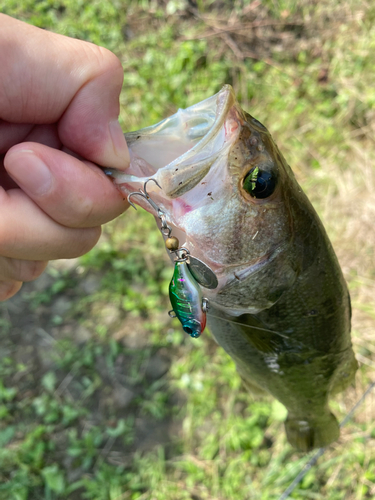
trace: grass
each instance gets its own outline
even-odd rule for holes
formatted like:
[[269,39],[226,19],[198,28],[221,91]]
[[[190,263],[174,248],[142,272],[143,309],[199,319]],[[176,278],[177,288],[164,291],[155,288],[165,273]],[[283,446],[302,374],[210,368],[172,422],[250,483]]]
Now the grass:
[[[272,399],[261,400],[243,391],[232,360],[215,344],[208,332],[195,342],[183,335],[177,322],[169,319],[167,291],[171,270],[152,217],[142,212],[130,212],[105,227],[101,243],[80,260],[52,264],[47,274],[0,307],[0,499],[185,500],[277,500],[308,458],[290,449],[283,432],[284,408]],[[215,93],[225,83],[232,83],[243,107],[267,125],[322,218],[333,243],[351,291],[353,307],[353,344],[361,364],[355,386],[332,402],[333,411],[342,420],[374,377],[375,355],[374,310],[375,265],[374,140],[375,122],[373,80],[374,69],[375,9],[371,3],[325,1],[312,3],[305,1],[262,2],[142,1],[4,0],[0,10],[41,27],[101,44],[118,54],[124,67],[121,120],[124,130],[138,129]],[[339,442],[330,447],[291,495],[295,499],[361,500],[375,496],[375,424],[373,398],[371,394],[344,428]]]

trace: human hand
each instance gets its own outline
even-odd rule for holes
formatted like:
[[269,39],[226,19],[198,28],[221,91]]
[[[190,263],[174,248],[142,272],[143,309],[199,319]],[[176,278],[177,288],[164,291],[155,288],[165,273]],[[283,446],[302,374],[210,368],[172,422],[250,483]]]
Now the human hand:
[[119,99],[123,78],[123,71],[119,60],[111,52],[98,46],[45,31],[0,14],[0,295],[0,300],[6,300],[17,292],[25,281],[31,281],[42,273],[49,260],[76,257],[85,253],[95,245],[101,233],[100,225],[114,218],[124,211],[127,205],[115,187],[95,164],[125,170],[129,163],[129,153],[118,121]]

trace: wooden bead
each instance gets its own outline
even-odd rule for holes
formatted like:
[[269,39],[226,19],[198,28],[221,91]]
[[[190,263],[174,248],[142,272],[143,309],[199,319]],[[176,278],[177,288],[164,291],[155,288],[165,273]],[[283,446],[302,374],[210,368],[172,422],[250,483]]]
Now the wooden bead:
[[179,247],[179,240],[175,237],[170,237],[166,239],[165,244],[168,250],[169,249],[170,251],[174,251],[178,249]]

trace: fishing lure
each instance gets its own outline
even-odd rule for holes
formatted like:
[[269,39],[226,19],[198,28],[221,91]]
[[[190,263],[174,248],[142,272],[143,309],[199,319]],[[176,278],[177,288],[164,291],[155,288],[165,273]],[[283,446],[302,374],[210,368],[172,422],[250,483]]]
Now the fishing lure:
[[208,308],[208,300],[203,297],[202,291],[199,282],[204,284],[210,280],[215,281],[210,272],[214,274],[204,263],[190,256],[190,252],[185,248],[179,246],[179,240],[175,237],[171,236],[171,229],[167,222],[165,214],[155,202],[150,197],[147,191],[147,183],[152,181],[160,188],[161,188],[157,181],[151,178],[146,181],[142,190],[130,193],[127,198],[130,205],[136,209],[135,205],[131,202],[131,197],[137,195],[142,197],[154,208],[161,222],[161,233],[166,237],[165,242],[166,247],[170,252],[175,254],[173,275],[169,287],[169,293],[172,309],[168,314],[172,317],[177,317],[181,323],[183,330],[193,338],[198,338],[204,330],[206,325],[206,312]]
[[170,317],[174,313],[181,323],[184,331],[194,338],[198,338],[205,328],[206,324],[206,313],[208,301],[203,297],[201,289],[189,270],[187,263],[188,256],[186,255],[181,259],[176,259],[173,276],[169,286],[169,295],[173,310],[169,311]]

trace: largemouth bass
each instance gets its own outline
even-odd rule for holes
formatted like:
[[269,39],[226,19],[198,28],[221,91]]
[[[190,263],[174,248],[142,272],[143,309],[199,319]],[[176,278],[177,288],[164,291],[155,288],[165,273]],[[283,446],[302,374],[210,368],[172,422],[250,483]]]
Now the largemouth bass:
[[347,387],[352,381],[357,368],[350,337],[350,297],[334,251],[320,220],[266,128],[257,120],[241,109],[230,86],[226,85],[218,94],[172,116],[154,126],[126,134],[131,156],[131,165],[127,172],[108,171],[121,191],[126,195],[141,188],[149,178],[157,182],[148,183],[148,194],[153,203],[139,195],[136,202],[159,218],[154,207],[159,207],[183,247],[212,271],[216,279],[215,287],[197,286],[209,303],[207,318],[209,328],[216,340],[234,360],[245,385],[255,392],[269,392],[289,410],[285,425],[288,440],[296,448],[304,451],[328,445],[339,437],[339,424],[327,405],[329,397]]

